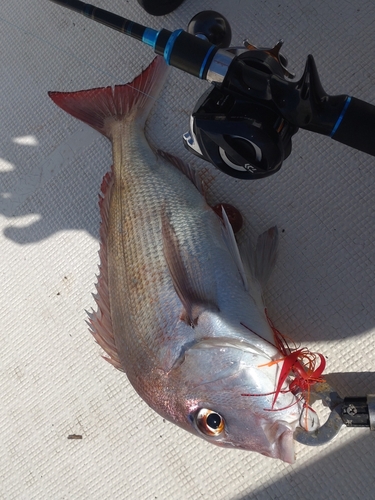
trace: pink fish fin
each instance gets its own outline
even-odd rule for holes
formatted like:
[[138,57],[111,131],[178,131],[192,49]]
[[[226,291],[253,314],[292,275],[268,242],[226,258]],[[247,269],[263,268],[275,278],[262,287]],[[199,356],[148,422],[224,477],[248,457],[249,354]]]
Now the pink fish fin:
[[222,231],[223,238],[228,249],[235,263],[246,291],[250,290],[249,289],[248,280],[243,263],[232,227],[230,223],[227,215],[223,206],[222,207],[222,218],[223,222]]
[[203,281],[205,274],[198,260],[182,251],[176,234],[164,209],[162,215],[162,225],[163,247],[164,254],[166,261],[173,283],[176,292],[183,306],[183,312],[180,318],[192,327],[197,325],[200,314],[204,311],[208,310],[218,312],[219,308],[216,304],[215,292],[212,290],[208,290]]
[[203,182],[198,172],[190,165],[179,158],[171,154],[161,150],[157,149],[156,152],[157,155],[163,158],[180,170],[195,186],[202,195],[205,196],[205,187]]
[[260,309],[264,308],[263,290],[267,282],[275,264],[277,252],[278,238],[278,232],[276,226],[275,226],[262,233],[258,238],[255,251],[250,250],[247,244],[245,245],[241,245],[241,254],[245,270],[249,283],[251,283],[251,295],[254,300]]
[[276,262],[278,243],[278,231],[277,226],[273,226],[259,236],[257,242],[254,260],[254,276],[260,284],[263,290],[268,281]]
[[138,119],[141,125],[146,119],[152,107],[164,84],[168,68],[162,57],[157,56],[145,70],[130,83],[113,87],[98,88],[73,92],[49,92],[50,98],[66,112],[89,125],[107,137],[111,138],[111,124],[115,121],[120,121],[127,118],[130,114]]
[[101,216],[100,235],[100,247],[99,252],[100,264],[99,268],[100,272],[96,286],[97,292],[94,296],[97,306],[97,311],[92,313],[88,313],[89,319],[88,323],[90,331],[93,335],[96,341],[107,354],[110,358],[104,357],[104,359],[120,370],[124,372],[117,350],[113,333],[110,306],[110,301],[108,287],[107,243],[109,203],[111,190],[113,183],[113,174],[111,170],[104,176],[101,187],[101,194],[99,196],[99,204]]

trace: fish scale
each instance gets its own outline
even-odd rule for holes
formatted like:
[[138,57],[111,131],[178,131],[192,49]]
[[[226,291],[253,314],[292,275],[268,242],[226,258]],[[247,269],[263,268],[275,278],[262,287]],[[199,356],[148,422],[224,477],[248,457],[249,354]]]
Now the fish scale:
[[[177,306],[181,308],[166,269],[161,236],[161,207],[164,202],[170,208],[176,223],[182,218],[178,214],[178,197],[185,189],[189,181],[170,165],[164,164],[164,169],[154,168],[157,163],[161,163],[147,145],[146,151],[142,151],[144,140],[138,140],[138,147],[133,147],[140,135],[138,129],[129,123],[123,131],[123,143],[130,143],[131,147],[125,149],[126,155],[114,154],[114,171],[115,179],[112,193],[108,237],[108,256],[110,299],[111,304],[122,302],[125,288],[127,299],[124,308],[112,309],[112,321],[114,325],[114,331],[121,331],[120,338],[116,339],[117,346],[124,344],[124,348],[119,348],[127,374],[131,377],[131,370],[125,367],[141,365],[146,373],[151,359],[154,366],[158,351],[155,347],[162,343],[160,336],[165,337],[164,332],[169,332],[171,327],[168,321],[169,310],[174,311]],[[163,296],[166,306],[161,312],[155,296]],[[202,201],[190,188],[189,191],[193,193],[192,201]],[[132,316],[136,316],[135,326],[128,318]],[[125,194],[121,188],[122,181],[126,187]],[[180,193],[171,186],[178,186]],[[114,151],[119,142],[114,142]],[[120,178],[116,183],[116,172]],[[172,321],[176,323],[175,313]],[[137,371],[135,378],[140,379]],[[141,343],[141,349],[136,345]],[[140,382],[135,380],[134,385]]]

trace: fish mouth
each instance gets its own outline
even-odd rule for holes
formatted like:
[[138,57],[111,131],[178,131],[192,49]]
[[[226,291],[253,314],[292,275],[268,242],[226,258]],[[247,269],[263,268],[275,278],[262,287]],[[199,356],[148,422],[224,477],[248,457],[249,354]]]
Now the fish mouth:
[[[211,443],[224,448],[241,449],[247,451],[256,451],[267,457],[278,459],[290,464],[295,463],[295,456],[293,431],[288,425],[278,424],[277,429],[273,434],[273,438],[267,436],[267,442],[263,441],[263,443],[254,446],[254,444],[250,447],[243,444],[232,442],[230,438],[226,439],[221,437],[216,439],[209,439],[205,436],[201,436]],[[270,442],[268,439],[272,439]]]
[[294,437],[293,433],[298,421],[291,423],[283,421],[278,422],[261,424],[264,434],[257,437],[256,442],[252,441],[249,447],[249,443],[232,441],[231,436],[219,436],[215,439],[200,435],[209,442],[220,447],[245,450],[248,451],[255,451],[267,457],[278,459],[290,464],[295,463]]
[[278,458],[279,458],[285,462],[292,464],[295,462],[294,440],[293,435],[293,431],[290,429],[285,429],[281,434],[278,441],[279,454]]
[[270,447],[267,453],[265,454],[273,458],[277,458],[291,464],[295,462],[294,440],[293,433],[298,421],[293,423],[289,423],[282,421],[284,422],[278,422],[264,429],[265,434],[268,440]]

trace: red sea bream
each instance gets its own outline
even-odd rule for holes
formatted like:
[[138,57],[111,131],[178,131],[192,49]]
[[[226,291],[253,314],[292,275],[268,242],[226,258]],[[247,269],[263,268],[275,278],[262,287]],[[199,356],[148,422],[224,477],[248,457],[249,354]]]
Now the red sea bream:
[[[168,420],[216,445],[253,451],[289,462],[294,462],[293,433],[305,404],[300,389],[318,372],[304,365],[304,351],[290,351],[268,319],[262,298],[262,289],[276,260],[277,232],[275,227],[261,235],[254,252],[240,253],[231,227],[224,212],[222,221],[206,203],[198,175],[179,159],[150,147],[144,134],[145,121],[164,83],[167,66],[158,57],[131,84],[76,92],[51,92],[50,96],[62,109],[93,127],[111,140],[113,148],[113,167],[103,180],[100,205],[102,218],[100,255],[101,263],[96,298],[98,309],[90,318],[91,330],[115,367],[124,371],[137,392],[153,409]],[[320,355],[320,368],[325,363]]]

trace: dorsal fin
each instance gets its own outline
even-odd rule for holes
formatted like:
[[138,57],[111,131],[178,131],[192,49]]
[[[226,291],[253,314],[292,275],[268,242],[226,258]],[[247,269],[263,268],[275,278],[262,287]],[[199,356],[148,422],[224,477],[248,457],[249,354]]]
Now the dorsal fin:
[[157,148],[156,153],[157,155],[165,159],[172,164],[182,172],[195,186],[201,194],[205,197],[205,187],[203,182],[198,172],[191,166],[187,163],[181,159],[171,154],[161,150]]
[[102,357],[118,369],[124,372],[117,350],[112,328],[112,323],[110,309],[110,302],[108,286],[107,240],[109,203],[111,191],[113,183],[113,175],[111,170],[104,176],[101,187],[101,193],[99,196],[99,204],[101,217],[100,234],[100,247],[99,251],[100,263],[98,280],[96,286],[97,292],[94,296],[97,306],[97,311],[92,313],[88,313],[89,317],[88,323],[90,331],[97,342],[110,357]]

